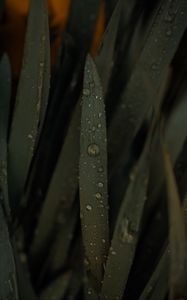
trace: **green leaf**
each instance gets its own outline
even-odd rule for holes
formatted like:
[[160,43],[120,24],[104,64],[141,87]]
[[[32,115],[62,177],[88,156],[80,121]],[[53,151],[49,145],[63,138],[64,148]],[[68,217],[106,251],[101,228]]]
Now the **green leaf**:
[[49,43],[48,20],[47,4],[44,0],[36,1],[32,0],[29,14],[24,53],[23,64],[20,77],[11,127],[9,143],[8,172],[10,187],[10,200],[16,206],[21,199],[28,174],[29,169],[42,125],[48,96],[49,84],[49,54],[50,48]]
[[34,289],[31,282],[30,274],[28,265],[26,253],[22,252],[24,250],[22,249],[21,248],[22,251],[18,250],[18,246],[16,242],[14,241],[13,240],[13,245],[15,261],[16,268],[17,274],[17,283],[19,291],[19,300],[26,300],[28,297],[29,294],[29,300],[37,300],[38,298],[35,293]]
[[107,86],[108,86],[112,68],[114,63],[114,51],[117,34],[119,22],[121,14],[121,8],[122,2],[123,1],[119,0],[118,1],[111,17],[108,25],[105,31],[104,38],[103,36],[102,42],[98,51],[95,61],[102,83],[103,91],[103,92],[105,96],[107,90]]
[[80,146],[80,213],[81,217],[83,241],[85,250],[85,254],[87,262],[87,273],[89,278],[96,289],[99,290],[101,285],[101,281],[103,276],[103,266],[105,263],[108,250],[108,209],[107,176],[107,160],[106,137],[106,129],[105,112],[103,96],[100,80],[96,67],[91,57],[88,55],[85,68],[83,89],[82,104],[81,129]]
[[169,234],[170,256],[170,269],[169,273],[170,281],[170,300],[181,299],[185,299],[187,296],[187,288],[186,284],[187,270],[187,259],[186,255],[187,251],[187,242],[185,228],[184,219],[179,196],[176,183],[175,177],[172,165],[170,156],[166,145],[162,139],[162,149],[164,166],[167,192],[168,198],[169,224]]
[[2,59],[0,66],[0,96],[1,94],[0,101],[0,189],[3,196],[4,203],[3,203],[6,213],[7,217],[10,218],[10,209],[8,192],[7,171],[7,139],[8,135],[9,117],[10,107],[11,85],[11,73],[9,61],[7,56],[5,55]]
[[166,249],[159,260],[152,275],[149,280],[140,297],[140,300],[152,300],[165,299],[168,289],[168,268],[169,264],[168,247]]
[[[59,155],[55,169],[53,173],[40,215],[39,221],[37,227],[37,232],[32,243],[31,252],[33,256],[37,256],[45,250],[48,243],[50,239],[55,227],[55,223],[59,215],[65,227],[71,215],[72,205],[73,205],[78,188],[78,173],[79,155],[80,133],[80,121],[81,111],[80,100],[76,106],[70,122],[68,131],[66,135],[65,140]],[[67,244],[66,235],[61,235],[61,244]],[[67,254],[64,248],[64,255]]]
[[[165,139],[169,149],[170,153],[171,160],[173,165],[175,165],[183,146],[185,141],[187,137],[187,90],[184,90],[181,96],[178,98],[177,103],[173,110],[171,112],[166,122],[166,126],[164,136],[165,134]],[[157,202],[164,180],[163,163],[162,165],[160,143],[157,139],[154,144],[153,160],[152,161],[151,172],[149,192],[149,196],[150,200],[147,206],[153,207]]]
[[102,289],[102,294],[101,299],[122,299],[128,278],[135,254],[135,252],[141,229],[141,224],[144,206],[146,201],[148,180],[149,178],[150,156],[150,149],[152,138],[153,128],[153,124],[152,124],[144,149],[136,166],[133,170],[130,176],[130,182],[119,212],[112,240],[107,262],[105,270],[105,274]]
[[[145,78],[149,78],[151,81],[151,85],[154,86],[155,91],[157,91],[163,79],[164,73],[171,62],[186,28],[186,22],[187,8],[185,0],[175,1],[176,2],[168,0],[162,2],[156,15],[154,21],[134,70],[125,88],[121,98],[121,102],[116,111],[109,128],[109,160],[111,168],[117,163],[119,155],[122,153],[123,157],[127,154],[133,139],[140,128],[146,114],[152,107],[155,99],[150,98],[145,82]],[[166,18],[168,14],[173,16],[169,22]]]
[[51,248],[49,258],[49,267],[51,272],[56,272],[64,267],[66,263],[67,257],[68,259],[68,254],[71,249],[70,247],[73,239],[77,223],[78,217],[78,211],[77,207],[73,206],[70,213],[69,211],[65,219],[65,211],[60,211],[58,216],[59,228],[57,228],[57,232],[56,237]]
[[14,258],[11,244],[8,229],[3,211],[1,204],[0,207],[0,268],[1,272],[0,281],[0,299],[4,300],[8,299],[17,300],[19,299],[18,294],[17,285],[16,272]]

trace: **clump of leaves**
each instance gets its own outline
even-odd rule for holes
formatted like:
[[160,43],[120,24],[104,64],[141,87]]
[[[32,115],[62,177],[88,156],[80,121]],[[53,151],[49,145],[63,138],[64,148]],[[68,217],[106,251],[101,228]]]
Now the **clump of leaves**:
[[[23,62],[16,95],[11,94],[11,70],[8,56],[3,52],[0,64],[0,250],[0,299],[31,300],[95,299],[162,300],[187,299],[186,279],[187,275],[186,209],[187,151],[187,47],[186,30],[187,4],[185,0],[154,0],[151,4],[144,0],[106,1],[105,6],[107,19],[106,30],[95,58],[89,54],[95,29],[100,2],[95,0],[72,1],[67,26],[62,38],[62,42],[55,68],[50,70],[50,47],[47,0],[31,0],[26,32]],[[4,1],[0,1],[0,16],[3,23]]]

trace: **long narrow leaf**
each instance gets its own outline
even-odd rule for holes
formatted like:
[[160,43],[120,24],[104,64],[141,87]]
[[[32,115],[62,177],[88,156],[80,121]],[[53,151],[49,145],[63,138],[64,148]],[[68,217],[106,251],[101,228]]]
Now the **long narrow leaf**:
[[122,2],[123,1],[119,0],[118,1],[111,17],[108,25],[105,32],[100,48],[96,57],[95,60],[102,83],[103,91],[104,95],[106,94],[107,88],[109,81],[114,60],[114,51],[117,34],[118,27],[121,14],[121,8]]
[[26,36],[23,62],[18,89],[10,134],[9,145],[9,163],[8,167],[10,188],[10,200],[17,206],[16,202],[20,201],[26,181],[28,173],[39,132],[38,129],[43,121],[43,116],[48,96],[49,82],[49,74],[48,70],[49,66],[49,45],[48,16],[46,1],[41,0],[37,1],[32,0],[31,3]]
[[[31,251],[34,256],[44,251],[51,236],[52,232],[54,228],[55,221],[59,214],[61,221],[65,225],[71,213],[72,205],[75,199],[76,194],[78,189],[78,165],[79,161],[80,127],[80,121],[81,111],[80,102],[78,102],[70,122],[69,128],[57,162],[47,193],[42,209],[37,227],[37,234],[34,238]],[[62,236],[61,239],[62,244],[65,243],[64,236]]]
[[[122,299],[134,257],[137,243],[141,229],[141,224],[144,206],[146,201],[148,178],[149,178],[150,156],[150,148],[152,137],[152,130],[151,130],[147,139],[143,152],[135,169],[131,175],[131,179],[123,202],[122,203],[116,225],[106,266],[101,299]],[[124,257],[123,264],[120,262]]]
[[[166,123],[165,135],[165,139],[167,143],[170,153],[171,161],[174,166],[180,153],[187,136],[187,90],[185,90],[182,95],[178,100],[178,102],[174,109],[171,113]],[[155,152],[153,155],[153,160],[151,169],[152,169],[151,173],[150,184],[150,191],[149,195],[150,199],[150,205],[154,205],[158,198],[160,191],[162,185],[164,181],[164,177],[163,166],[160,159],[161,155],[160,151],[158,151],[155,145]],[[155,177],[157,182],[155,183]],[[176,142],[177,139],[177,144]]]
[[[175,1],[166,0],[168,1],[162,1],[160,8],[156,16],[142,52],[129,81],[125,89],[121,99],[121,103],[117,109],[114,117],[111,123],[109,133],[109,160],[111,167],[116,164],[120,151],[126,154],[134,137],[139,129],[147,112],[154,104],[153,100],[149,98],[144,80],[144,76],[141,74],[147,74],[156,90],[158,90],[163,78],[163,74],[170,63],[176,51],[182,36],[186,28],[187,5],[185,0]],[[172,16],[171,20],[167,21],[166,17],[168,14]],[[119,150],[123,148],[123,152]]]
[[151,300],[164,299],[167,293],[168,289],[168,276],[169,271],[168,269],[169,265],[168,246],[162,255],[151,277],[142,293],[140,297],[140,300]]
[[85,249],[85,255],[88,262],[88,268],[87,272],[90,278],[95,284],[96,289],[100,288],[103,275],[103,266],[106,260],[106,256],[108,249],[108,216],[107,171],[106,131],[105,114],[102,90],[100,81],[94,61],[88,55],[85,68],[82,104],[81,131],[80,146],[80,204],[83,240]]
[[1,94],[0,101],[0,189],[3,196],[4,201],[4,205],[7,216],[8,217],[10,218],[10,210],[8,192],[7,171],[7,139],[8,135],[9,117],[10,102],[11,90],[11,81],[10,66],[9,61],[7,56],[5,55],[2,59],[0,66],[0,96]]
[[185,228],[183,215],[179,197],[175,178],[170,157],[167,148],[166,144],[162,141],[162,146],[164,166],[166,183],[168,198],[169,222],[169,232],[170,254],[170,298],[171,300],[183,298],[187,298],[187,288],[186,284],[187,270],[187,259],[186,255],[187,251],[187,244]]
[[16,272],[14,258],[8,230],[8,229],[2,207],[0,204],[0,268],[1,272],[0,281],[0,299],[4,300],[7,299],[18,300],[18,292],[17,285]]

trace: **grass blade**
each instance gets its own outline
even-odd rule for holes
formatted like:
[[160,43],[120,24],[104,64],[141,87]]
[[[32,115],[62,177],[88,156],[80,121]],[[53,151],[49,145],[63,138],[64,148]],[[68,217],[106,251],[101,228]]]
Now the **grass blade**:
[[168,288],[168,268],[169,264],[168,247],[167,247],[160,259],[150,279],[140,297],[140,300],[153,300],[164,299],[165,295],[166,296]]
[[[163,295],[162,299],[166,294],[169,287],[168,285],[169,271],[168,269],[169,265],[169,255],[170,251],[168,246],[167,246],[156,267],[155,270],[141,295],[140,300],[145,300],[149,299],[152,300],[156,300],[158,299],[158,295]],[[187,198],[185,195],[184,198],[184,204],[183,202],[184,211],[185,221],[187,220],[186,215]],[[184,192],[185,193],[186,191],[186,187]],[[186,176],[184,176],[185,180]],[[161,293],[162,290],[162,294]]]
[[38,298],[36,295],[32,285],[29,270],[27,260],[27,258],[24,252],[20,252],[17,248],[18,248],[16,243],[14,243],[13,246],[14,252],[15,262],[17,273],[17,283],[19,291],[19,300],[24,300],[28,298],[28,294],[30,298],[30,300],[37,300]]
[[[31,251],[32,255],[36,256],[45,251],[47,245],[51,237],[52,233],[54,229],[55,220],[58,219],[58,214],[65,225],[68,220],[71,213],[72,206],[78,189],[78,173],[79,151],[74,151],[78,146],[80,142],[80,123],[81,109],[80,102],[78,102],[70,122],[69,128],[56,165],[47,193],[42,209],[37,227],[37,234],[34,238]],[[61,240],[62,244],[66,244],[64,240],[65,236],[61,236]]]
[[7,139],[8,135],[9,117],[10,107],[11,85],[11,74],[9,61],[7,56],[6,55],[2,58],[0,66],[0,96],[1,94],[0,103],[0,189],[3,196],[4,202],[4,206],[7,217],[10,218],[10,210],[8,193],[7,170]]
[[170,254],[170,300],[178,299],[182,299],[187,297],[187,288],[186,284],[187,268],[187,260],[186,256],[187,250],[187,244],[185,228],[184,220],[176,183],[175,177],[169,153],[166,145],[162,140],[162,149],[164,166],[166,183],[167,192],[168,198],[169,222],[169,232]]
[[[122,299],[130,270],[134,258],[136,247],[141,229],[141,224],[144,206],[146,201],[147,189],[149,175],[150,159],[150,148],[152,137],[152,127],[150,131],[142,154],[136,167],[131,174],[131,179],[125,196],[120,209],[115,229],[113,236],[106,266],[101,299]],[[121,261],[124,258],[125,260],[122,265]]]
[[[181,97],[177,100],[177,106],[175,106],[168,119],[166,124],[165,135],[165,139],[167,143],[170,153],[171,161],[174,166],[180,153],[182,149],[184,143],[187,136],[187,97],[187,90],[185,90]],[[154,206],[157,201],[160,191],[162,185],[164,181],[164,177],[163,166],[160,159],[161,155],[161,151],[155,146],[155,153],[153,153],[153,160],[151,169],[152,169],[151,173],[150,184],[150,191],[149,195],[151,199],[149,205],[154,207]],[[155,185],[155,177],[157,181]],[[177,139],[177,144],[176,142]]]
[[103,91],[104,95],[106,94],[107,88],[109,81],[114,60],[114,50],[117,34],[118,27],[121,13],[121,8],[122,2],[123,1],[119,0],[118,1],[111,17],[109,23],[107,27],[100,47],[96,57],[95,60],[102,83]]
[[83,240],[86,258],[88,262],[88,276],[97,290],[100,290],[101,282],[103,275],[103,266],[106,260],[106,255],[108,251],[108,214],[107,171],[106,129],[104,103],[101,85],[95,64],[89,55],[87,58],[85,69],[82,102],[81,132],[80,143],[80,205]]
[[[110,126],[109,131],[109,160],[111,167],[116,164],[116,161],[120,153],[127,153],[134,137],[141,125],[146,113],[154,104],[149,97],[142,73],[146,74],[146,78],[150,78],[155,89],[157,91],[162,81],[165,70],[169,65],[176,51],[182,36],[185,30],[186,26],[187,5],[185,0],[175,1],[166,0],[168,1],[162,1],[161,6],[156,16],[149,34],[148,34],[146,42],[134,70],[122,95],[121,102],[117,109]],[[172,14],[174,17],[169,21],[165,20],[168,14]]]
[[26,181],[33,154],[38,136],[38,128],[40,127],[43,120],[44,107],[48,97],[49,81],[49,72],[47,71],[49,67],[49,42],[48,21],[47,2],[42,0],[38,1],[31,0],[31,3],[27,29],[24,53],[23,64],[20,77],[14,112],[11,127],[9,143],[9,165],[8,165],[10,189],[10,199],[16,206],[16,202],[20,201]]
[[12,248],[10,241],[8,229],[5,218],[3,212],[2,206],[0,204],[0,238],[1,236],[0,243],[0,268],[1,272],[0,281],[0,299],[7,299],[18,300],[18,296],[17,283],[15,265],[13,253]]
[[63,221],[63,214],[62,216],[62,220],[60,214],[59,217],[59,227],[57,230],[57,235],[50,252],[50,268],[51,272],[56,272],[63,268],[66,262],[70,248],[71,243],[73,239],[78,218],[78,211],[77,207],[73,206],[71,210],[71,214],[69,211],[67,220]]

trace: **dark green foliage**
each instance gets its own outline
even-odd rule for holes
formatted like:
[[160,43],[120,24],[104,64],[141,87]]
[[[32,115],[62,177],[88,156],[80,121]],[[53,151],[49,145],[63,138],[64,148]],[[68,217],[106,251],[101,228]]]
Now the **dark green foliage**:
[[31,162],[37,143],[44,119],[45,112],[47,104],[49,85],[49,47],[48,18],[47,5],[46,1],[31,1],[30,12],[28,19],[28,23],[26,37],[22,69],[20,77],[12,122],[10,131],[9,146],[9,163],[8,168],[10,188],[10,197],[13,207],[17,205],[20,202],[23,192]]
[[163,155],[166,183],[168,199],[169,220],[170,230],[169,236],[170,252],[170,295],[170,299],[185,298],[187,297],[187,288],[186,284],[187,256],[186,257],[187,249],[187,244],[185,226],[184,222],[182,209],[178,193],[174,175],[170,158],[166,145],[162,142]]
[[13,252],[8,231],[7,223],[6,222],[2,207],[2,205],[0,205],[0,256],[0,267],[1,271],[0,282],[0,299],[7,299],[18,300],[17,280],[16,279],[16,271]]
[[0,66],[0,91],[1,95],[0,110],[0,140],[1,144],[0,149],[0,186],[1,196],[4,200],[4,208],[8,218],[10,218],[10,213],[9,198],[8,193],[7,170],[7,141],[8,137],[9,115],[10,106],[11,86],[11,77],[9,61],[7,56],[5,55],[2,59]]
[[[162,0],[106,1],[107,18],[106,31],[95,59],[89,53],[99,8],[99,0],[76,0],[71,2],[69,18],[55,68],[50,71],[50,51],[47,0],[32,0],[28,18],[23,61],[16,97],[12,95],[14,107],[10,107],[11,91],[11,72],[8,57],[4,53],[0,63],[0,300],[47,300],[80,299],[176,300],[187,299],[187,244],[186,240],[187,208],[187,53],[186,31],[187,0]],[[0,1],[0,13],[2,10],[3,1]]]
[[103,94],[100,80],[94,63],[92,58],[88,56],[86,61],[83,88],[82,103],[81,129],[80,138],[80,170],[79,174],[80,178],[80,209],[82,228],[83,241],[85,250],[88,277],[93,281],[99,291],[103,275],[103,270],[109,246],[108,208],[107,175],[106,126],[104,102]]

